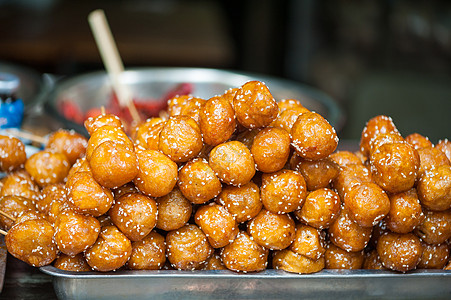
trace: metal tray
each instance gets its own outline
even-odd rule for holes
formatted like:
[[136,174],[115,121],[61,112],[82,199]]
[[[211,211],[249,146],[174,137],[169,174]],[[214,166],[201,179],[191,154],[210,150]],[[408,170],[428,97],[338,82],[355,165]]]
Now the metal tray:
[[405,274],[382,270],[325,270],[312,274],[293,274],[278,270],[268,270],[257,273],[236,273],[229,271],[177,271],[171,270],[149,271],[140,271],[122,270],[107,273],[87,272],[78,273],[60,270],[52,266],[40,267],[40,271],[53,276],[53,285],[58,298],[65,299],[222,299],[358,299],[451,299],[451,271],[437,270],[417,270]]

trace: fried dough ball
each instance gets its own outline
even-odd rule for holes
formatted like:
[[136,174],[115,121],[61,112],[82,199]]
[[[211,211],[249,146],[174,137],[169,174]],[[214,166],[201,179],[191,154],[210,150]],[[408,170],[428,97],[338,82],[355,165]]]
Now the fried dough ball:
[[59,269],[67,271],[80,272],[84,272],[91,271],[90,267],[87,263],[83,253],[80,253],[76,255],[72,256],[71,256],[61,253],[56,259],[53,265],[55,267]]
[[159,144],[159,150],[162,152],[175,162],[186,162],[197,156],[203,147],[203,142],[200,129],[196,122],[191,118],[184,115],[172,117],[166,122],[160,133]]
[[20,213],[20,214],[15,220],[15,224],[29,220],[36,219],[46,219],[46,215],[35,210],[27,210]]
[[443,165],[451,165],[451,164],[447,157],[445,153],[436,148],[430,147],[426,148],[422,148],[417,150],[419,155],[420,161],[419,174],[420,176],[424,174],[425,172]]
[[168,194],[162,197],[156,199],[157,204],[158,208],[158,215],[156,227],[163,230],[168,231],[176,230],[187,224],[191,216],[192,212],[192,205],[190,201],[184,197],[180,190],[176,187]]
[[326,250],[324,255],[325,259],[325,269],[361,269],[365,258],[363,250],[359,251],[348,251],[341,249],[343,248],[338,247],[332,243],[330,243],[326,246]]
[[[31,210],[35,212],[36,208],[32,200],[21,196],[8,195],[6,196],[0,197],[0,210],[5,213],[15,218],[19,217],[23,212]],[[0,214],[0,227],[3,229],[8,230],[14,225],[14,221]]]
[[281,112],[280,105],[280,101],[279,104],[279,114],[277,118],[271,123],[271,126],[280,128],[286,130],[287,132],[291,132],[291,130],[298,117],[303,113],[307,112],[311,112],[309,110],[301,105],[288,108],[282,111]]
[[66,156],[69,161],[70,165],[73,165],[77,159],[82,157],[85,155],[88,141],[84,136],[72,130],[67,130],[61,129],[52,133],[49,137],[46,146],[47,149],[51,149],[57,152],[62,153]]
[[68,174],[70,168],[70,164],[68,160],[64,154],[55,152],[51,150],[43,150],[34,154],[29,157],[25,164],[25,169],[30,175],[33,179],[40,187],[44,187],[45,185],[57,183],[62,183]]
[[90,267],[97,271],[104,272],[112,271],[121,268],[129,260],[132,250],[131,242],[116,226],[106,226],[102,227],[97,240],[90,248],[86,250],[85,255],[86,260]]
[[371,173],[367,167],[361,164],[348,164],[350,165],[343,166],[340,171],[337,177],[333,181],[333,186],[339,195],[340,199],[344,199],[345,195],[348,193],[351,188],[357,184],[363,183],[367,183],[372,182]]
[[185,100],[181,105],[180,110],[180,115],[188,116],[192,118],[198,125],[199,122],[199,117],[201,109],[205,103],[206,101],[207,100],[201,98],[195,97],[190,97]]
[[415,234],[421,238],[425,242],[429,244],[439,244],[443,243],[451,237],[451,209],[444,211],[425,211],[425,217],[422,223],[414,230]]
[[405,272],[416,268],[421,258],[423,250],[420,240],[418,237],[411,233],[402,234],[388,232],[379,237],[377,245],[377,251],[381,261],[384,266],[385,267],[396,271]]
[[127,267],[130,269],[141,270],[157,270],[161,269],[164,265],[166,261],[166,249],[165,238],[157,232],[152,231],[145,237],[139,241],[132,242],[132,252],[130,258],[127,263]]
[[319,189],[328,187],[331,182],[337,177],[340,171],[339,165],[330,158],[326,156],[326,158],[317,160],[313,160],[300,159],[299,163],[294,166],[294,169],[300,172],[306,181],[308,191],[313,191]]
[[76,172],[66,184],[68,200],[71,207],[78,212],[81,213],[89,214],[96,217],[102,215],[108,211],[113,203],[114,197],[110,190],[98,184],[90,174],[86,172]]
[[337,193],[330,189],[326,188],[322,188],[314,191],[308,194],[304,203],[300,210],[295,211],[295,216],[302,222],[313,227],[320,229],[327,228],[335,221],[339,214],[341,207],[341,201]]
[[250,151],[254,140],[257,135],[262,129],[263,128],[255,128],[253,129],[248,129],[241,132],[237,135],[235,140],[240,142],[244,144]]
[[209,165],[222,182],[230,185],[239,186],[246,184],[252,179],[255,173],[255,163],[250,151],[243,143],[236,141],[230,141],[217,146],[211,150],[209,158]]
[[275,251],[272,261],[273,269],[280,269],[290,273],[307,274],[318,272],[325,268],[325,260],[324,256],[322,256],[316,260],[314,260],[306,256],[296,253],[291,250],[287,249]]
[[91,135],[98,129],[104,126],[109,126],[117,128],[124,131],[124,127],[119,117],[113,114],[102,114],[95,117],[90,117],[84,121],[84,126],[90,135]]
[[173,116],[180,115],[182,106],[185,102],[191,100],[189,99],[195,98],[191,95],[178,95],[168,100],[168,112],[169,116]]
[[258,215],[248,223],[248,227],[247,229],[253,240],[263,247],[273,250],[278,250],[287,248],[293,242],[295,235],[295,223],[289,214],[276,214],[266,210],[262,209]]
[[386,191],[392,193],[397,193],[409,190],[414,186],[417,175],[420,165],[420,159],[417,151],[409,143],[386,143],[375,150],[371,155],[370,160],[372,176],[375,183],[376,183]]
[[277,103],[270,92],[267,86],[263,82],[257,81],[249,81],[240,87],[236,93],[232,103],[238,122],[246,128],[259,128],[267,126],[274,120],[277,118],[278,112],[278,107]]
[[77,172],[87,172],[92,174],[91,168],[89,162],[87,161],[86,156],[84,156],[76,161],[71,167],[66,177],[66,181],[68,181],[73,174]]
[[154,199],[140,193],[129,193],[117,198],[108,213],[112,221],[121,232],[124,233],[126,237],[132,241],[139,241],[149,234],[156,225],[158,212],[157,205]]
[[139,169],[138,174],[133,181],[138,190],[147,195],[153,197],[161,197],[169,193],[177,183],[178,171],[177,164],[161,152],[153,150],[144,150],[137,153]]
[[8,232],[5,238],[5,242],[8,252],[15,257],[34,267],[40,267],[50,264],[57,256],[57,246],[53,240],[54,230],[50,223],[43,219],[34,219],[15,224]]
[[66,209],[56,218],[55,225],[55,234],[54,238],[59,250],[66,255],[73,256],[82,252],[94,244],[98,237],[101,228],[98,220],[92,216],[82,214]]
[[133,180],[138,175],[138,163],[136,155],[133,150],[126,147],[122,144],[117,144],[112,141],[106,141],[96,147],[92,154],[89,162],[92,171],[92,175],[97,182],[101,185],[108,188],[116,188],[125,184]]
[[383,266],[376,249],[374,249],[369,252],[365,254],[365,256],[362,268],[364,269],[377,270],[382,270],[386,268]]
[[179,270],[197,270],[202,268],[206,261],[211,255],[213,253],[213,249],[208,242],[207,237],[199,227],[193,224],[189,224],[170,232],[166,236],[166,251],[167,257],[172,266],[173,267]]
[[361,160],[355,153],[348,151],[341,150],[333,153],[328,157],[331,159],[341,167],[352,164],[362,164]]
[[202,204],[216,197],[222,191],[222,186],[220,181],[206,160],[202,159],[196,158],[186,163],[179,171],[177,184],[180,190],[186,198],[195,204]]
[[129,182],[119,187],[112,190],[113,196],[114,194],[114,199],[117,199],[122,196],[129,193],[135,193],[139,192],[135,186],[132,182]]
[[421,257],[417,267],[420,269],[443,269],[448,261],[450,252],[448,244],[445,243],[441,244],[428,244],[423,242],[421,243],[423,250]]
[[251,149],[250,149],[256,165],[257,170],[267,173],[275,172],[281,170],[287,162],[290,152],[290,137],[288,132],[283,129],[273,127],[269,127],[261,130],[254,138]]
[[413,133],[407,136],[406,135],[405,141],[412,145],[415,149],[425,148],[429,147],[433,147],[433,145],[431,141],[426,137],[418,133]]
[[424,217],[422,209],[416,190],[414,188],[405,192],[389,195],[390,203],[390,210],[385,219],[386,226],[393,232],[398,233],[407,233],[413,231],[415,227],[419,225],[423,221]]
[[[144,122],[138,125],[134,131],[131,137],[135,144],[146,148],[148,139],[150,137],[157,140],[159,139],[159,133],[165,121],[159,117],[154,117],[148,119]],[[152,150],[158,150],[158,146],[157,148]],[[156,130],[157,127],[160,130]]]
[[447,157],[450,162],[451,162],[451,142],[447,139],[442,139],[444,140],[439,140],[439,141],[435,146],[436,149],[438,149],[444,153]]
[[371,157],[371,154],[375,151],[381,146],[385,144],[402,142],[406,142],[399,132],[391,132],[387,133],[381,134],[375,136],[370,140],[369,145],[369,157]]
[[300,115],[294,124],[291,131],[291,136],[292,144],[298,154],[303,158],[312,160],[316,160],[324,158],[334,152],[338,144],[338,137],[333,127],[320,115],[314,112],[307,112]]
[[37,210],[41,212],[41,213],[48,214],[50,210],[50,204],[54,201],[66,201],[66,192],[65,185],[61,183],[56,183],[58,184],[51,184],[44,187],[39,195],[39,199],[40,200],[36,201],[36,206]]
[[0,135],[0,172],[10,172],[16,169],[22,168],[25,163],[27,158],[27,156],[25,151],[25,147],[22,141],[16,138]]
[[418,194],[421,204],[426,208],[432,210],[446,210],[451,208],[451,165],[443,165],[424,173],[424,174],[420,179],[417,185]]
[[392,133],[399,133],[393,121],[390,117],[383,115],[379,115],[370,119],[366,124],[362,132],[360,142],[360,151],[364,156],[369,157],[370,153],[370,141],[375,137],[381,134]]
[[222,189],[222,191],[217,198],[217,202],[224,206],[235,218],[237,223],[242,223],[246,221],[250,220],[256,216],[261,210],[263,206],[260,197],[260,190],[258,186],[252,181],[248,183],[239,187],[231,186],[227,186]]
[[101,144],[107,141],[112,141],[117,144],[120,144],[133,152],[134,147],[133,143],[122,129],[108,125],[106,125],[99,128],[92,133],[88,141],[88,145],[86,149],[86,157],[89,162],[91,160],[91,156],[95,149]]
[[308,111],[301,103],[299,100],[295,99],[287,98],[289,99],[281,99],[281,100],[277,102],[277,104],[279,108],[279,113],[281,113],[285,111],[286,110],[300,108],[304,108],[306,112],[307,111]]
[[227,268],[222,261],[220,254],[216,252],[208,258],[204,267],[203,270],[227,270]]
[[49,210],[47,216],[46,214],[46,218],[53,226],[56,221],[57,218],[64,210],[69,209],[74,209],[70,206],[69,201],[58,199],[54,199],[49,205]]
[[33,180],[29,174],[24,170],[19,170],[9,174],[4,178],[2,180],[2,185],[0,193],[0,196],[4,196],[13,195],[21,196],[32,200],[33,201],[38,201],[39,197],[39,187]]
[[143,141],[143,147],[149,150],[158,150],[159,148],[160,134],[162,130],[166,123],[166,121],[162,121],[152,125],[144,135],[146,139],[145,144]]
[[278,171],[274,173],[266,173],[262,175],[261,200],[264,207],[269,211],[278,214],[288,213],[300,209],[304,203],[307,193],[306,183],[302,175],[298,172],[284,169],[285,170]]
[[324,243],[325,238],[324,233],[313,227],[307,225],[301,224],[296,224],[296,230],[295,237],[293,242],[290,246],[289,249],[295,253],[300,254],[309,258],[316,261],[317,260],[324,255],[325,250]]
[[221,252],[222,261],[227,268],[227,269],[238,272],[257,272],[266,269],[268,261],[269,250],[255,242],[249,234],[241,230],[237,235],[234,241],[224,247]]

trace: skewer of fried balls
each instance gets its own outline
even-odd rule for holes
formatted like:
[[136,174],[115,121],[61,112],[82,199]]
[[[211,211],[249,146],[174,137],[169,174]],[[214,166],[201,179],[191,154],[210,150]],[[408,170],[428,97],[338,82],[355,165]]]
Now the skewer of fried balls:
[[[303,107],[299,100],[290,99],[276,102],[265,83],[251,81],[207,100],[189,95],[169,99],[167,111],[136,126],[126,133],[120,119],[113,115],[103,114],[84,123],[91,137],[82,143],[78,154],[68,159],[66,136],[53,143],[64,147],[51,146],[29,158],[11,163],[11,157],[2,153],[1,169],[8,172],[0,190],[0,209],[18,220],[14,223],[0,215],[0,224],[8,232],[6,239],[9,253],[32,265],[39,266],[51,263],[61,269],[77,271],[110,271],[120,269],[227,269],[239,272],[254,272],[272,268],[298,273],[311,273],[325,269],[388,269],[404,272],[417,268],[450,269],[448,243],[451,236],[451,143],[445,139],[434,145],[424,136],[414,133],[403,138],[390,117],[380,115],[369,120],[362,131],[359,152],[336,151],[338,140],[335,130],[322,116]],[[43,240],[39,250],[19,241],[30,235]],[[13,140],[0,138],[0,145],[13,145]],[[18,153],[19,143],[3,153]],[[20,222],[21,214],[30,215]]]

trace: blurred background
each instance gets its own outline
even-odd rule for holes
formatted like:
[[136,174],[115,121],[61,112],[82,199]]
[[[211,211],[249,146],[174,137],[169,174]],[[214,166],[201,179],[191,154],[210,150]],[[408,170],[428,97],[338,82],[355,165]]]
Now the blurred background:
[[347,0],[270,0],[266,1],[250,0],[107,0],[0,0],[0,60],[27,66],[39,72],[67,76],[104,69],[86,17],[93,9],[104,9],[125,66],[165,66],[206,67],[255,72],[293,80],[310,85],[329,94],[345,110],[346,122],[339,134],[342,139],[358,139],[365,122],[376,114],[390,115],[403,135],[417,132],[427,136],[434,142],[441,138],[451,138],[451,1],[440,0],[422,1],[394,0],[369,1]]

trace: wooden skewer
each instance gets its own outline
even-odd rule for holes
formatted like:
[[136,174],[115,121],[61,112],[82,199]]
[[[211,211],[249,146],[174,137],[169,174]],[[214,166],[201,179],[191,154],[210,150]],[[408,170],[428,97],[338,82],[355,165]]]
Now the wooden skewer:
[[9,214],[0,210],[0,215],[1,215],[13,221],[14,223],[16,220],[16,218],[15,218]]
[[44,145],[47,143],[47,139],[43,137],[30,133],[21,130],[13,129],[6,129],[3,131],[7,134],[15,137],[27,139],[33,142]]
[[89,23],[101,55],[105,67],[112,81],[113,87],[118,97],[120,104],[128,108],[133,119],[138,125],[140,122],[139,114],[133,102],[131,91],[120,79],[121,75],[124,71],[123,63],[119,55],[119,53],[103,10],[99,9],[90,13],[88,17]]
[[105,108],[102,104],[101,109],[101,115],[105,115],[106,113]]
[[4,235],[5,237],[7,234],[7,232],[1,229],[0,230],[0,234]]

